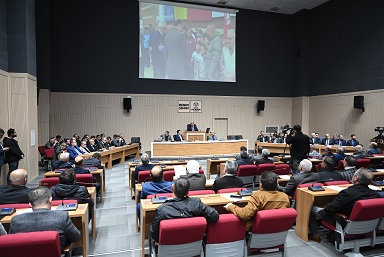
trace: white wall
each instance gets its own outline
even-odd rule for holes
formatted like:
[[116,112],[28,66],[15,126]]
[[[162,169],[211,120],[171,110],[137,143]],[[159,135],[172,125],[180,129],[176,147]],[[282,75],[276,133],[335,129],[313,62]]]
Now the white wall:
[[[142,152],[150,150],[150,142],[168,129],[174,135],[177,129],[185,131],[187,123],[194,121],[200,130],[204,130],[208,127],[214,130],[213,123],[214,118],[228,118],[228,134],[242,134],[244,139],[249,139],[251,145],[265,125],[282,125],[286,123],[291,123],[292,98],[271,98],[204,96],[150,95],[131,95],[133,109],[128,113],[123,110],[123,99],[128,94],[94,94],[72,93],[59,93],[53,92],[51,96],[51,119],[52,127],[51,134],[46,136],[41,142],[46,142],[51,135],[72,136],[75,132],[81,136],[86,133],[91,134],[99,134],[103,132],[107,135],[112,135],[116,133],[124,133],[129,141],[132,136],[141,136]],[[178,113],[178,100],[202,100],[202,113]],[[257,100],[265,100],[265,110],[257,115],[256,108]],[[226,135],[218,135],[219,138],[226,138]]]

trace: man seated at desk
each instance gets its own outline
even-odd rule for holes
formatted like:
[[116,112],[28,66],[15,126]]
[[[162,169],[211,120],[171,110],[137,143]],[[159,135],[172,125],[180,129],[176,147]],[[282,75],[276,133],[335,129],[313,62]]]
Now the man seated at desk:
[[60,173],[59,179],[59,183],[51,188],[52,196],[53,200],[72,199],[78,200],[78,203],[88,203],[89,213],[89,218],[92,219],[92,211],[94,203],[86,187],[84,186],[79,186],[76,182],[76,177],[74,169],[68,169]]
[[266,171],[261,174],[260,179],[260,190],[254,192],[251,196],[246,206],[242,207],[237,206],[229,203],[223,207],[230,212],[235,214],[239,218],[247,222],[247,229],[251,229],[253,224],[255,215],[257,211],[262,210],[277,209],[284,208],[288,208],[290,205],[289,199],[287,195],[281,192],[277,191],[277,178],[276,174],[271,171]]
[[172,185],[173,199],[170,199],[158,207],[157,207],[155,211],[155,215],[154,219],[150,228],[150,235],[154,241],[158,241],[159,237],[159,233],[160,221],[168,219],[182,218],[195,217],[202,216],[206,218],[207,222],[215,223],[219,218],[219,214],[214,208],[207,206],[198,198],[192,198],[188,197],[188,193],[190,188],[190,185],[188,180],[184,178],[180,178],[176,180],[175,185]]
[[[337,213],[343,214],[349,217],[352,211],[354,204],[359,200],[375,198],[377,197],[377,192],[371,189],[367,186],[373,181],[373,175],[371,171],[365,168],[360,168],[354,173],[352,180],[353,185],[344,190],[340,191],[337,197],[330,203],[325,204],[325,208],[321,208],[314,206],[311,213],[309,225],[310,230],[309,239],[317,242],[321,241],[318,230],[317,223],[317,219],[323,219],[332,225],[336,226],[335,217]],[[334,234],[331,230],[328,235],[328,239],[333,243],[334,239]]]
[[254,165],[253,158],[249,156],[247,150],[241,150],[240,154],[240,158],[236,158],[236,163],[237,161],[238,166],[245,165]]
[[217,142],[218,139],[216,135],[215,131],[210,131],[210,136],[208,136],[208,141],[215,141],[216,140]]
[[76,140],[72,140],[71,143],[71,144],[68,148],[67,146],[67,150],[70,156],[70,159],[73,160],[79,155],[83,154],[83,153],[79,147],[78,148]]
[[298,169],[300,172],[300,174],[296,174],[290,177],[290,179],[285,187],[280,186],[279,185],[277,190],[285,193],[290,196],[294,196],[297,186],[301,184],[313,182],[321,180],[318,173],[313,173],[311,172],[312,168],[312,162],[307,159],[305,159],[300,162]]
[[17,169],[13,171],[12,171],[10,175],[10,185],[4,185],[0,186],[0,204],[5,204],[24,203],[28,203],[29,201],[28,195],[33,189],[26,187],[27,181],[27,171],[23,169]]
[[356,170],[356,168],[357,162],[355,157],[351,156],[346,156],[343,163],[344,169],[343,171],[340,171],[340,174],[342,178],[342,180],[347,181],[351,181]]
[[187,125],[187,131],[198,131],[198,129],[195,123],[193,122],[191,122],[191,123]]
[[270,159],[269,160],[270,152],[268,149],[264,148],[262,151],[262,158],[254,160],[256,165],[268,163],[273,163],[274,161]]
[[356,145],[355,148],[355,153],[352,155],[357,159],[366,159],[367,157],[364,151],[364,149],[362,145]]
[[161,136],[163,142],[169,142],[173,141],[171,135],[170,136],[169,131],[166,131],[164,135],[163,133]]
[[319,171],[320,181],[334,180],[338,181],[342,180],[342,176],[341,176],[340,172],[337,171],[336,172],[334,163],[333,158],[329,157],[325,157],[322,161],[321,165],[322,169]]
[[83,166],[88,167],[97,167],[99,169],[103,169],[103,166],[101,164],[100,157],[101,157],[100,153],[97,153],[97,152],[92,155],[92,158],[88,158],[84,160]]
[[310,146],[310,148],[309,157],[314,159],[318,159],[322,157],[322,155],[318,152],[317,152],[315,147],[312,143]]
[[195,160],[189,160],[187,163],[187,175],[185,175],[179,176],[185,178],[189,181],[190,185],[190,190],[205,190],[206,178],[204,174],[199,174],[199,163]]
[[182,135],[181,130],[177,130],[177,134],[172,137],[174,137],[174,141],[179,141],[180,142],[184,141],[184,139]]
[[224,176],[215,180],[213,186],[212,184],[212,189],[216,192],[221,189],[232,188],[239,188],[243,187],[243,181],[239,178],[236,175],[238,167],[236,161],[228,160],[225,164],[224,172]]
[[367,151],[367,155],[380,154],[382,154],[382,152],[380,148],[378,146],[376,142],[371,142],[369,146],[369,150]]
[[67,211],[51,211],[52,198],[50,189],[46,187],[38,187],[29,194],[29,202],[33,210],[33,212],[24,213],[13,217],[10,224],[10,234],[40,231],[57,231],[60,236],[60,242],[62,251],[67,242],[76,242],[80,240],[80,231],[75,227],[70,218]]
[[138,174],[140,171],[151,170],[157,164],[149,164],[150,160],[150,158],[148,154],[144,154],[141,156],[141,160],[142,164],[135,167],[134,176],[135,180],[138,180]]

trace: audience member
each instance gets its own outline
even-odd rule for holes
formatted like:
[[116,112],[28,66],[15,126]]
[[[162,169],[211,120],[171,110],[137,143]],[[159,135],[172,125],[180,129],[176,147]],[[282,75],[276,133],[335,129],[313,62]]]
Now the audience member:
[[344,167],[344,171],[341,171],[340,174],[342,176],[342,180],[347,181],[351,181],[356,170],[356,166],[357,162],[355,157],[351,156],[346,156],[344,159],[343,165]]
[[345,150],[344,146],[339,147],[336,151],[336,154],[333,154],[333,158],[335,167],[337,167],[340,160],[344,160],[344,159],[346,155],[344,154]]
[[73,166],[73,164],[69,162],[69,160],[70,156],[68,152],[64,152],[60,154],[59,160],[53,163],[52,167],[54,170],[59,169],[63,169],[72,168]]
[[300,163],[298,168],[300,172],[300,174],[296,174],[292,176],[285,187],[279,186],[278,186],[277,190],[285,193],[290,196],[294,196],[297,186],[301,184],[319,181],[320,178],[318,173],[313,173],[311,172],[312,168],[312,163],[307,159],[303,159]]
[[150,229],[150,234],[153,240],[158,241],[159,237],[159,232],[160,222],[167,219],[184,218],[202,216],[206,218],[208,222],[215,223],[219,218],[219,213],[214,209],[202,203],[200,199],[195,197],[191,198],[187,196],[190,188],[190,185],[188,180],[184,178],[178,178],[172,188],[174,198],[168,200],[160,206],[156,208],[155,212],[155,216]]
[[[8,147],[3,147],[2,143],[0,141],[0,171],[1,173],[1,169],[5,162],[5,152],[9,151],[10,148]],[[0,128],[0,139],[2,138],[5,132],[4,131],[4,130]]]
[[75,174],[90,174],[90,173],[89,169],[87,169],[83,168],[84,164],[84,158],[80,156],[77,156],[75,159],[75,166],[73,170],[74,170]]
[[73,137],[74,138],[76,142],[78,147],[80,146],[81,142],[80,138],[78,134],[74,134]]
[[184,141],[184,139],[182,135],[181,130],[177,130],[177,134],[175,135],[174,136],[174,141]]
[[74,225],[71,220],[66,211],[51,211],[51,206],[52,198],[50,189],[46,187],[38,187],[29,194],[29,202],[33,210],[33,212],[24,213],[13,217],[10,226],[10,233],[13,234],[26,232],[45,231],[57,231],[60,236],[60,244],[62,250],[67,242],[76,242],[80,240],[80,232]]
[[330,134],[326,133],[328,134],[325,134],[325,139],[324,137],[321,141],[321,144],[326,146],[330,145],[331,140],[330,139]]
[[208,141],[212,141],[217,140],[219,139],[217,137],[215,131],[211,130],[213,131],[210,131],[210,136],[208,136]]
[[101,164],[100,157],[101,157],[100,153],[96,152],[94,154],[93,152],[92,158],[88,158],[84,160],[83,165],[83,166],[88,167],[97,167],[99,169],[103,169],[103,166]]
[[333,151],[332,153],[333,147],[332,145],[326,145],[325,149],[326,151],[323,155],[323,157],[333,157]]
[[56,142],[57,140],[58,144],[61,144],[63,141],[60,139],[62,138],[61,135],[56,135]]
[[49,141],[45,144],[45,149],[49,149],[56,148],[56,147],[58,144],[58,143],[55,137],[51,137]]
[[[318,230],[317,225],[317,219],[323,219],[334,226],[336,225],[335,215],[338,213],[343,214],[349,217],[352,211],[354,204],[359,200],[375,198],[377,197],[376,191],[370,189],[368,186],[373,180],[373,174],[369,170],[364,168],[359,168],[353,176],[352,180],[353,186],[348,187],[344,190],[340,191],[336,199],[329,203],[325,204],[325,208],[321,208],[314,206],[311,213],[309,225],[310,229],[310,233],[308,238],[317,242],[321,241]],[[334,240],[334,232],[332,231],[328,234],[328,238],[332,241]]]
[[382,154],[382,152],[380,148],[378,146],[376,142],[371,142],[369,146],[369,150],[367,152],[368,155],[378,154]]
[[19,142],[14,139],[17,137],[17,133],[14,128],[10,128],[7,132],[8,137],[5,137],[3,140],[4,147],[9,148],[9,150],[5,152],[5,159],[8,164],[9,168],[9,170],[7,176],[7,182],[9,185],[9,176],[12,171],[17,169],[19,164],[19,161],[24,158],[24,154],[21,150],[18,143]]
[[80,149],[77,145],[77,144],[76,140],[72,140],[71,143],[71,144],[68,148],[67,146],[67,150],[69,154],[71,160],[74,160],[77,156],[82,154],[81,150]]
[[355,148],[355,153],[352,155],[357,159],[364,159],[366,158],[366,154],[365,154],[363,146],[359,145],[356,145]]
[[311,133],[310,144],[314,145],[315,144],[321,144],[321,141],[317,133],[317,135],[316,137],[316,133]]
[[245,165],[254,165],[254,162],[252,157],[248,155],[247,151],[246,150],[242,150],[240,153],[240,158],[237,158],[236,161],[238,166]]
[[335,171],[335,166],[333,158],[329,157],[325,157],[322,161],[321,165],[322,167],[321,171],[318,173],[320,178],[320,181],[335,180],[342,180],[342,178],[339,172]]
[[357,138],[355,134],[352,134],[351,137],[351,139],[347,141],[347,146],[354,146],[359,145],[359,140],[358,142]]
[[88,149],[87,144],[87,143],[84,139],[82,142],[81,140],[80,150],[84,153],[88,153],[92,152]]
[[115,147],[117,147],[121,146],[122,142],[122,140],[119,135],[115,134],[113,137],[112,142],[111,140],[111,145]]
[[96,140],[91,138],[89,141],[88,148],[91,152],[95,152],[99,150],[99,149],[95,142],[95,141]]
[[29,202],[28,195],[33,189],[26,187],[28,174],[26,170],[22,169],[19,169],[12,171],[10,175],[10,184],[8,185],[1,185],[0,188],[0,204],[28,203]]
[[107,141],[106,137],[101,137],[103,138],[99,141],[98,145],[99,149],[108,150],[109,150],[110,145],[107,143]]
[[244,207],[240,207],[230,203],[229,203],[223,207],[230,212],[235,214],[239,218],[247,222],[247,230],[251,229],[254,219],[256,212],[260,210],[266,210],[273,209],[288,208],[290,205],[289,199],[287,195],[281,192],[277,191],[277,178],[276,174],[271,171],[266,171],[261,174],[260,179],[260,190],[254,192],[251,196],[246,206]]
[[262,158],[254,160],[256,165],[268,163],[273,163],[274,161],[270,159],[269,160],[270,151],[268,149],[264,148],[263,150],[262,148]]
[[340,134],[339,133],[338,138],[336,141],[336,146],[337,144],[340,148],[342,146],[346,146],[347,144],[346,140],[342,138],[344,137],[342,136],[344,135]]
[[261,159],[262,157],[262,153],[263,147],[262,146],[258,146],[257,149],[257,155],[254,156],[254,160],[256,161],[257,159]]
[[65,142],[62,142],[60,145],[56,146],[55,151],[53,157],[53,162],[57,161],[58,159],[58,157],[61,153],[66,152],[67,152],[67,146]]
[[315,159],[321,158],[323,156],[318,152],[317,152],[315,147],[312,143],[310,146],[310,150],[309,157]]
[[154,166],[151,170],[150,175],[152,179],[152,182],[148,182],[144,183],[143,182],[141,195],[140,197],[141,199],[145,199],[148,195],[159,193],[168,193],[172,192],[171,189],[173,182],[170,182],[164,181],[163,176],[163,171],[161,167],[159,166]]
[[88,203],[89,213],[89,217],[92,218],[92,210],[94,206],[94,203],[86,187],[84,186],[79,186],[76,182],[76,177],[74,169],[67,169],[60,173],[59,179],[59,183],[51,188],[53,201],[54,200],[69,199],[73,199],[77,200],[80,204],[84,203]]
[[169,131],[165,131],[165,134],[162,134],[161,137],[163,142],[169,142],[173,141],[171,135],[170,137]]
[[221,178],[216,179],[213,184],[212,189],[216,192],[221,189],[232,188],[239,188],[243,187],[243,181],[239,178],[236,175],[238,167],[236,161],[228,160],[225,165],[224,172],[224,176]]
[[127,144],[125,140],[125,135],[123,134],[121,134],[119,135],[120,139],[120,146],[128,145]]
[[135,180],[138,180],[138,173],[141,171],[150,170],[157,165],[155,164],[150,164],[150,158],[148,154],[144,154],[141,156],[141,160],[142,164],[135,167],[134,176]]
[[330,139],[330,143],[328,144],[332,145],[336,145],[337,143],[338,138],[337,134],[334,134],[332,138]]
[[199,174],[199,163],[195,160],[191,160],[187,162],[187,175],[183,175],[179,177],[187,178],[190,184],[190,190],[201,190],[205,189],[206,179],[205,175],[203,174]]
[[260,131],[260,134],[258,135],[256,140],[260,142],[262,142],[262,138],[264,137],[264,131]]

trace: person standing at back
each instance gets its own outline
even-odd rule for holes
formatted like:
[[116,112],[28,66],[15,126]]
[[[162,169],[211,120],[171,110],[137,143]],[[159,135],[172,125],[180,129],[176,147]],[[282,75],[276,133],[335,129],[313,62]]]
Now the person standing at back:
[[310,147],[309,137],[308,136],[303,134],[301,130],[301,126],[299,125],[294,125],[293,130],[293,136],[291,130],[288,130],[287,133],[286,143],[290,145],[290,150],[292,165],[292,172],[294,173],[298,173],[298,167],[300,162],[304,159],[308,158]]
[[[1,169],[5,162],[5,154],[8,150],[9,152],[9,147],[4,147],[0,141],[0,171],[1,173]],[[0,140],[3,137],[4,133],[5,133],[3,129],[0,129]]]
[[4,147],[8,147],[9,149],[5,154],[5,159],[9,166],[9,171],[7,177],[7,182],[9,185],[9,179],[10,173],[14,170],[18,169],[19,161],[24,158],[24,154],[21,150],[18,143],[14,138],[18,137],[17,136],[17,132],[12,128],[10,128],[7,132],[8,137],[5,137],[3,141],[4,145]]

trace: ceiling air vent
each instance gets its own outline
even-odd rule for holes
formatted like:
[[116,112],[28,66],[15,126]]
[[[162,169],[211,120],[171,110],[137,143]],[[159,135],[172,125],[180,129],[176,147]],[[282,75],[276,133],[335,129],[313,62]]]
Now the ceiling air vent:
[[228,2],[228,0],[221,0],[217,2],[217,4],[224,5],[226,5]]
[[274,7],[269,10],[275,12],[276,12],[280,10],[280,8],[278,7]]

